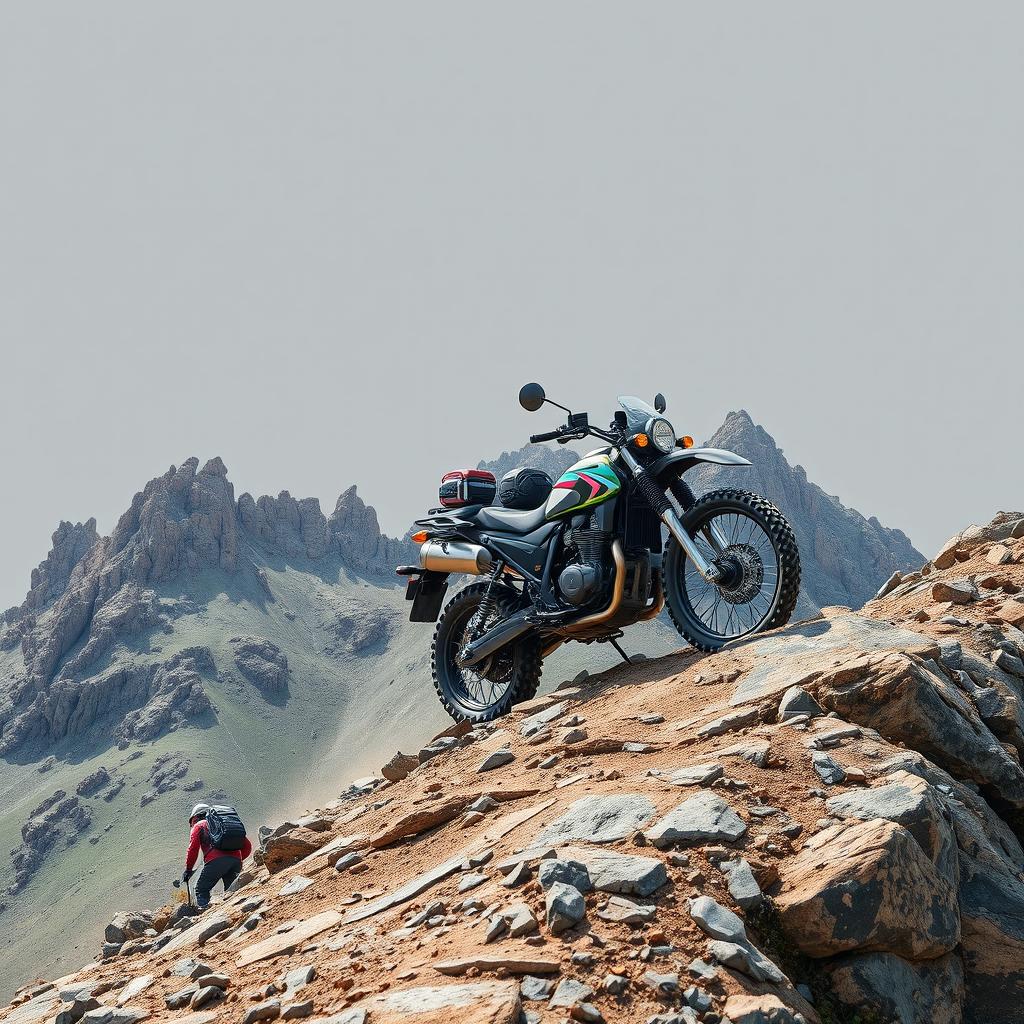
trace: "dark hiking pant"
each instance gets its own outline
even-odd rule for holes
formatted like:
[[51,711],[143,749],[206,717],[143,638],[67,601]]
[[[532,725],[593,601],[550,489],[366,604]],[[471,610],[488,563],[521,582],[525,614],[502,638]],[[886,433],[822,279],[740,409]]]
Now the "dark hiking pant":
[[205,864],[195,885],[195,897],[197,907],[202,910],[209,906],[212,890],[219,881],[223,881],[225,892],[241,872],[242,863],[239,858],[231,856],[220,856]]

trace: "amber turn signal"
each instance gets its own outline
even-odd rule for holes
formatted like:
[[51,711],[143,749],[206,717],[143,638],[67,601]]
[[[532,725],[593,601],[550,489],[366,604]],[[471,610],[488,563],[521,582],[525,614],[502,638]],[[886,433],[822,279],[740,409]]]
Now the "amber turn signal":
[[635,436],[634,441],[635,445],[640,448],[645,448],[649,443],[649,439],[646,434],[640,433]]
[[678,445],[685,449],[692,448],[694,445],[694,439],[688,435],[684,435],[678,439]]
[[428,532],[424,529],[413,534],[411,538],[412,542],[417,544],[421,544],[428,540],[429,536]]

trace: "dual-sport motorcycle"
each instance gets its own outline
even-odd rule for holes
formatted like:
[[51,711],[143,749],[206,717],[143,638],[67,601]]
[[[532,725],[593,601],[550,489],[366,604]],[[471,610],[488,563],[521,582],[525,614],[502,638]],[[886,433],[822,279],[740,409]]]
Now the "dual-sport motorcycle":
[[[587,413],[574,413],[547,398],[542,387],[534,382],[520,389],[519,404],[532,413],[548,402],[569,414],[565,426],[530,437],[531,443],[597,438],[602,445],[571,466],[556,482],[534,469],[513,470],[502,482],[500,505],[493,504],[498,485],[493,475],[476,469],[451,473],[442,478],[439,507],[417,522],[420,565],[397,568],[406,578],[411,622],[437,622],[431,652],[432,674],[439,698],[453,719],[480,722],[497,718],[537,693],[543,659],[565,642],[610,642],[626,658],[617,642],[625,626],[657,616],[665,605],[678,632],[698,650],[715,651],[730,641],[787,623],[796,605],[800,580],[799,553],[789,522],[771,502],[756,494],[734,489],[717,490],[697,498],[682,476],[702,462],[735,467],[752,465],[747,459],[725,450],[694,447],[690,436],[679,437],[664,415],[665,397],[657,395],[653,407],[634,397],[623,397],[607,431],[591,425]],[[486,577],[457,591],[441,612],[450,576],[464,574]]]

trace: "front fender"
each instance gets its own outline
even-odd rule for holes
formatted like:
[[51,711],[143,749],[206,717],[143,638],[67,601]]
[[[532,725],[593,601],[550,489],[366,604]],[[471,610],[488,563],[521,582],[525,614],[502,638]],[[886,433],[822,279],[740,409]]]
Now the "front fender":
[[660,485],[681,475],[699,463],[709,463],[727,466],[740,467],[753,465],[748,459],[727,450],[711,448],[691,448],[687,449],[678,449],[660,458],[647,467],[649,473]]

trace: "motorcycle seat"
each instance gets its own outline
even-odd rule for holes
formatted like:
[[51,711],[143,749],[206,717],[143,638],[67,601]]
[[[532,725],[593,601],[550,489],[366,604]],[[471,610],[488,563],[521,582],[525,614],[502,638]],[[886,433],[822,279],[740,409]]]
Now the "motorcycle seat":
[[495,506],[482,508],[475,516],[475,521],[478,526],[488,529],[525,534],[529,533],[541,526],[545,520],[545,504],[541,504],[537,508],[530,510],[518,510]]

